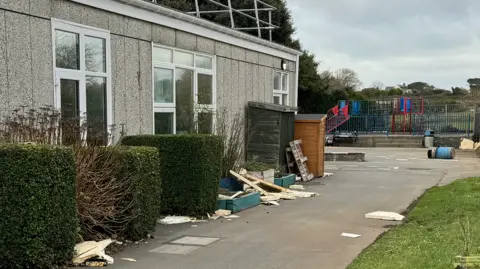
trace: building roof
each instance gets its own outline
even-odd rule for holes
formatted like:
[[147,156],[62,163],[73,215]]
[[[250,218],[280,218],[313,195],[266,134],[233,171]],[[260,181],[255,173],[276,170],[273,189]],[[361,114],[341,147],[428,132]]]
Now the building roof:
[[[238,39],[258,45],[279,51],[296,57],[302,54],[302,52],[264,39],[259,38],[243,32],[229,28],[213,22],[153,3],[142,0],[70,0],[75,2],[131,17],[180,30],[184,31],[234,45],[242,47],[242,44],[238,42]],[[263,52],[250,46],[243,46],[253,50]],[[162,16],[156,17],[152,16],[151,11]],[[206,29],[216,32],[216,34],[210,33],[207,35]],[[293,61],[293,57],[283,57]],[[149,12],[141,12],[139,8]],[[173,20],[165,20],[165,16]],[[132,7],[136,7],[137,9],[128,8],[128,6]],[[199,26],[204,28],[203,32]],[[266,54],[275,54],[266,52]],[[282,55],[274,55],[280,57]]]
[[248,106],[253,108],[257,108],[275,111],[282,112],[295,112],[299,109],[295,107],[281,105],[264,102],[260,102],[250,101],[248,102]]

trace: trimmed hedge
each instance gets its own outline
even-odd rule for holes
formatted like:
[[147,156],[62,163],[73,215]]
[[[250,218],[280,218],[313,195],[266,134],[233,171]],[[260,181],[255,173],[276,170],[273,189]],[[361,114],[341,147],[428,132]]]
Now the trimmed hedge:
[[160,170],[162,181],[163,190],[162,195],[162,208],[161,212],[165,214],[188,215],[192,216],[199,215],[204,215],[215,211],[219,187],[219,180],[221,176],[221,170],[223,151],[223,143],[221,137],[217,136],[207,135],[190,134],[188,135],[151,135],[129,136],[122,138],[121,144],[131,146],[147,146],[159,148],[160,164]]
[[0,268],[48,268],[67,263],[71,259],[76,241],[77,225],[75,194],[75,161],[72,150],[68,148],[27,145],[0,145],[0,215],[2,219],[0,223]]
[[135,217],[126,229],[126,235],[129,239],[136,240],[143,238],[155,230],[156,222],[159,215],[161,200],[161,182],[158,150],[151,147],[122,147],[115,151],[116,155],[121,163],[120,175],[128,175],[132,181],[132,196],[127,198],[127,202],[133,202],[133,209],[128,213]]

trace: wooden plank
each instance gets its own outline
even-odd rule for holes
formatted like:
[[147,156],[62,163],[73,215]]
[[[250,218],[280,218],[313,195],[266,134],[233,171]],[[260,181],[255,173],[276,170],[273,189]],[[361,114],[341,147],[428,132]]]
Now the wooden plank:
[[243,193],[244,192],[240,191],[238,192],[233,195],[229,197],[229,199],[233,199],[237,197]]
[[251,187],[259,192],[263,195],[268,195],[268,192],[264,190],[255,184],[254,184],[249,180],[235,172],[231,170],[230,169],[230,174],[234,176],[238,179]]
[[246,177],[251,180],[261,182],[259,183],[270,188],[276,190],[280,192],[288,192],[289,190],[280,186],[274,184],[258,178],[252,175],[248,175],[247,173]]
[[291,141],[290,144],[297,166],[300,172],[301,177],[303,181],[309,181],[314,178],[314,175],[310,173],[307,166],[304,161],[302,161],[304,157],[303,154],[301,146],[301,140],[294,140],[296,141]]

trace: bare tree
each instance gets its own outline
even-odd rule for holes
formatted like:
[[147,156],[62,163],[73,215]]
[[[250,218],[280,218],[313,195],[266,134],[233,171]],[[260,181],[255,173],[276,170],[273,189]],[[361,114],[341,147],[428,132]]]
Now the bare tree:
[[385,85],[381,82],[380,81],[376,81],[372,83],[372,88],[376,89],[377,90],[383,90],[385,89]]
[[358,89],[362,84],[356,72],[350,69],[344,68],[338,70],[334,72],[334,77],[336,81],[341,88],[346,89],[344,88]]

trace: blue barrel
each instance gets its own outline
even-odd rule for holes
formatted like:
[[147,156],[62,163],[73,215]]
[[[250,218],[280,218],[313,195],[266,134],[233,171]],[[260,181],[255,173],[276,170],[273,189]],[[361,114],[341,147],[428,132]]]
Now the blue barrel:
[[411,111],[412,109],[412,101],[409,97],[406,101],[406,109],[407,111],[405,112],[409,113],[413,111]]
[[451,147],[437,147],[435,153],[435,158],[438,159],[454,159],[455,157],[455,149]]

